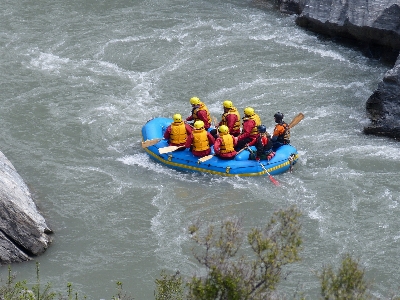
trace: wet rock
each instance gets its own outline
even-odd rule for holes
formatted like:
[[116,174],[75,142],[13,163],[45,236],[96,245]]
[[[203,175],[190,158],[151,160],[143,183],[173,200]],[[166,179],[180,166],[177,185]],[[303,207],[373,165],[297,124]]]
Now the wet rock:
[[371,96],[367,101],[366,106],[367,112],[372,124],[364,128],[364,133],[391,137],[400,140],[400,55],[394,67],[386,73],[382,81],[378,86],[377,90]]
[[348,41],[355,41],[367,56],[383,58],[393,63],[396,59],[399,53],[400,47],[400,4],[398,0],[375,0],[371,1],[359,0],[306,0],[301,12],[296,21],[297,24],[310,30],[316,32],[336,38],[342,38]]
[[52,232],[47,225],[44,218],[38,211],[30,193],[28,188],[9,160],[4,155],[0,150],[0,264],[6,264],[30,260],[33,257],[42,254],[48,247],[51,242],[51,237],[48,235]]
[[341,35],[351,37],[357,40],[384,45],[394,48],[400,49],[400,3],[396,0],[375,0],[371,1],[359,0],[307,0],[300,15],[296,20],[297,24],[306,28],[329,35],[336,36]]
[[291,14],[295,14],[299,15],[300,14],[302,10],[302,6],[299,0],[281,0],[279,4],[279,8],[282,13]]
[[22,251],[5,235],[0,231],[0,262],[2,265],[6,264],[10,264],[16,262],[21,262],[30,260],[30,258],[27,254]]

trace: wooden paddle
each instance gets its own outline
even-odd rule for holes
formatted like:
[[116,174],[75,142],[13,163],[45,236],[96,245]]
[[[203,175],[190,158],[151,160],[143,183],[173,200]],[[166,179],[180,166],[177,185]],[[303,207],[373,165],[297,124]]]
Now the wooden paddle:
[[185,147],[186,146],[169,146],[165,147],[159,148],[159,153],[162,154],[172,152],[177,150],[177,149]]
[[158,142],[162,140],[160,137],[159,139],[155,139],[147,140],[143,142],[142,143],[142,148],[146,148],[153,145],[157,144]]
[[298,124],[302,119],[303,121],[304,115],[303,113],[300,113],[296,116],[295,116],[288,126],[290,127],[288,128],[291,128]]
[[269,177],[269,178],[271,181],[275,186],[279,186],[281,184],[273,177],[272,176],[267,170],[263,164],[259,161],[260,164],[265,171]]
[[213,155],[208,155],[203,157],[202,157],[198,159],[198,163],[204,162],[212,158],[213,157],[215,156]]
[[[259,161],[258,162],[267,174],[269,177],[269,178],[271,181],[275,186],[279,186],[280,184],[267,170],[263,164]],[[254,155],[254,151],[250,148],[247,149]]]
[[[209,155],[202,157],[199,159],[198,158],[198,163],[207,161],[208,160],[215,156],[215,154],[213,155]],[[235,156],[236,156],[244,150],[247,148],[243,148],[237,152]]]

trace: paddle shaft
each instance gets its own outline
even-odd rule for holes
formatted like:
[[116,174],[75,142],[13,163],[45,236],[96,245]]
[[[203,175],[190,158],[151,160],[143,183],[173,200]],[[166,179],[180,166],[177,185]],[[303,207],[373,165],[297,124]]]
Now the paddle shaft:
[[[267,174],[269,177],[269,178],[274,185],[278,186],[279,184],[279,183],[267,170],[263,164],[259,161],[258,162]],[[248,148],[249,151],[253,154],[254,154],[254,151],[250,148]]]

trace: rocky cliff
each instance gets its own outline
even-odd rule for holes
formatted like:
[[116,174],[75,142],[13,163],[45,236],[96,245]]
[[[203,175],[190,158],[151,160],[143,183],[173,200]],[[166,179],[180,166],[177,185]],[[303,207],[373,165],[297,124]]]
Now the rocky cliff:
[[312,31],[333,37],[355,42],[366,55],[382,59],[387,62],[396,62],[394,67],[388,71],[376,90],[366,103],[367,113],[371,120],[371,125],[364,127],[364,133],[386,136],[400,140],[400,62],[400,0],[274,0],[283,13],[297,14],[296,23],[300,26]]
[[45,219],[38,211],[27,186],[26,185],[9,160],[8,160],[0,150],[0,264],[8,264],[14,262],[20,262],[29,260],[33,257],[43,253],[48,247],[51,242],[51,237],[48,235],[52,232],[46,224]]
[[386,73],[382,81],[378,86],[378,88],[368,100],[366,104],[368,114],[371,120],[371,125],[365,127],[363,131],[367,134],[370,134],[386,136],[399,140],[400,138],[400,55],[394,67]]

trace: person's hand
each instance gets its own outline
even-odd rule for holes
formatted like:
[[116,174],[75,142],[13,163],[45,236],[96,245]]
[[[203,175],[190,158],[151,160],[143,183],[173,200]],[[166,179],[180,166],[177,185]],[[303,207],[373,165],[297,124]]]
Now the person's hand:
[[255,160],[259,162],[260,161],[260,157],[256,157]]

